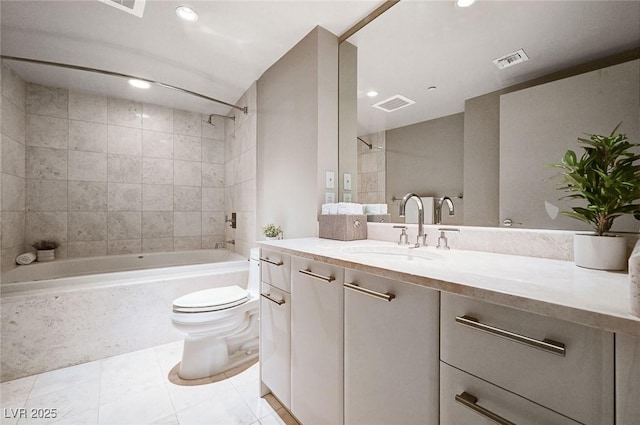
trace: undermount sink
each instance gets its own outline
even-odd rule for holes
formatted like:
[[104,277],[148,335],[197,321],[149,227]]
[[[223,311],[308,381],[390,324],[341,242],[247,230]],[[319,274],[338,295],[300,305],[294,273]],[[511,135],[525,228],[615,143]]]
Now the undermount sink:
[[397,260],[400,261],[411,261],[415,260],[420,261],[427,260],[435,260],[443,258],[438,254],[426,251],[420,248],[409,248],[408,246],[390,245],[360,245],[358,246],[352,246],[343,248],[343,252],[347,254],[361,255],[369,259]]

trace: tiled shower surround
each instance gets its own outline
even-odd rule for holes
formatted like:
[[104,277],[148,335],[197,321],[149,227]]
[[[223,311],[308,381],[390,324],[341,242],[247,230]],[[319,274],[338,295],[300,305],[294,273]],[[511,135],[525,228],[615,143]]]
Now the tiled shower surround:
[[[227,237],[238,237],[243,248],[255,242],[255,117],[241,115],[237,121],[213,116],[213,125],[207,123],[209,115],[143,103],[23,82],[23,134],[12,129],[19,113],[20,96],[2,94],[13,103],[3,110],[4,122],[9,118],[11,124],[6,131],[3,124],[3,152],[22,157],[23,165],[7,160],[3,166],[3,271],[12,266],[14,256],[27,248],[38,239],[54,239],[62,245],[55,251],[58,258],[69,258],[116,254],[224,247]],[[242,226],[226,236],[225,210],[229,216],[235,206],[242,208]],[[2,72],[20,80],[8,67],[4,66]],[[231,182],[225,197],[225,173]],[[2,85],[16,85],[15,80]],[[247,188],[252,179],[254,189]],[[17,229],[24,229],[23,237]]]
[[358,202],[363,203],[386,203],[385,196],[385,166],[386,156],[385,152],[386,138],[386,132],[382,131],[381,132],[373,133],[361,138],[372,145],[371,149],[366,145],[358,140],[358,155],[357,159],[358,175]]

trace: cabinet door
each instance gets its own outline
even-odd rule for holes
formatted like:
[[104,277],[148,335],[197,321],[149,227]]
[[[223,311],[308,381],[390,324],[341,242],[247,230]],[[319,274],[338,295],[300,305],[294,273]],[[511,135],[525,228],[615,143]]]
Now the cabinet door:
[[296,257],[292,257],[291,357],[291,378],[292,382],[291,411],[302,424],[315,425],[342,425],[343,418],[343,269],[341,268]]
[[[417,425],[437,425],[439,416],[439,293],[433,290],[345,269],[345,331],[345,423],[351,425],[386,425],[390,424]],[[375,294],[388,295],[381,298]]]
[[622,334],[616,334],[616,405],[617,425],[637,425],[640,421],[640,338]]
[[290,327],[291,295],[265,283],[262,283],[260,307],[261,311],[260,355],[261,367],[261,377],[263,382],[286,408],[290,409],[290,393],[291,385],[290,370],[291,366],[290,357]]
[[507,424],[530,425],[579,425],[579,423],[530,401],[524,398],[450,366],[445,363],[441,363],[441,425],[484,425]]

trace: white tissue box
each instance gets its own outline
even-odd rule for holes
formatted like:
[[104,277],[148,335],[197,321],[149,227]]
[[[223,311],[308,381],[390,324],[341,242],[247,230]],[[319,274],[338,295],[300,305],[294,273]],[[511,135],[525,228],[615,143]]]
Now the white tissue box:
[[319,216],[319,237],[322,238],[346,241],[367,239],[367,216],[363,214],[361,215],[341,215],[325,214]]

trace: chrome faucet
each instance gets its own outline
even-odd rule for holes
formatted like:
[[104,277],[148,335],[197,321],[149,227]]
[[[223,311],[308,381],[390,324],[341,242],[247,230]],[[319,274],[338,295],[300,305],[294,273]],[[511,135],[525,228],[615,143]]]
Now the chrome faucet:
[[402,198],[400,205],[400,209],[399,213],[400,217],[405,217],[405,211],[407,201],[412,198],[416,201],[418,208],[418,230],[417,241],[414,247],[427,246],[426,241],[426,236],[424,232],[424,207],[421,198],[417,195],[413,193],[408,193]]
[[446,203],[449,210],[449,214],[450,216],[454,215],[454,206],[453,202],[449,196],[443,196],[445,197],[439,198],[435,210],[435,224],[441,224],[442,216],[442,206]]

